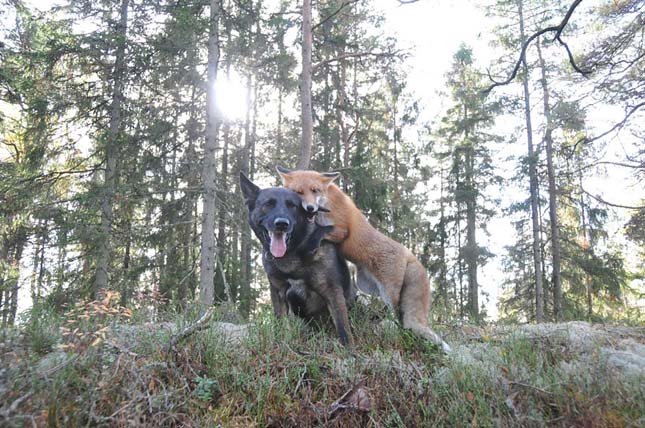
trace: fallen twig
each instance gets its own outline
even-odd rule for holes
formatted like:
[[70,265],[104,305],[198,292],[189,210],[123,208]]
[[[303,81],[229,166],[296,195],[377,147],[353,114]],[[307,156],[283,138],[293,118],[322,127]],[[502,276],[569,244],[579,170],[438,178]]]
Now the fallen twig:
[[3,411],[0,411],[0,416],[6,419],[8,419],[10,415],[10,414],[15,413],[15,412],[20,404],[25,400],[29,398],[33,393],[31,391],[26,394],[14,400],[7,410]]
[[338,399],[328,407],[327,412],[330,417],[334,417],[337,412],[342,409],[351,409],[358,410],[362,412],[369,412],[372,407],[372,402],[369,395],[363,386],[363,380],[346,392]]
[[554,395],[553,393],[532,385],[520,382],[512,381],[507,382],[511,385],[516,385],[531,389],[532,389],[545,395],[551,396]]
[[196,322],[190,325],[183,330],[172,337],[170,345],[170,350],[175,350],[178,343],[194,333],[205,328],[208,323],[212,317],[215,309],[214,307],[210,307]]
[[121,353],[126,354],[130,356],[136,358],[140,355],[130,350],[119,344],[115,341],[114,340],[110,340],[105,343],[107,343],[111,346],[116,349]]

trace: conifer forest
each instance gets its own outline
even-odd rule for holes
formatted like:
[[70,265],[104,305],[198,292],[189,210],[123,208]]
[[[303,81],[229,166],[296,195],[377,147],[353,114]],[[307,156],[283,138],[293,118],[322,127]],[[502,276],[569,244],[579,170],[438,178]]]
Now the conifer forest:
[[[84,353],[108,340],[103,326],[178,323],[179,331],[210,309],[221,322],[262,326],[273,314],[260,243],[249,226],[247,206],[240,186],[240,173],[263,188],[283,185],[276,167],[341,173],[335,184],[350,197],[375,229],[407,247],[425,267],[433,291],[428,323],[455,342],[454,329],[579,322],[640,328],[640,344],[644,343],[645,300],[645,1],[641,0],[297,0],[0,0],[0,317],[2,354],[22,343],[40,357],[56,350]],[[392,402],[399,419],[390,419],[373,378],[316,390],[312,365],[292,376],[285,391],[313,404],[281,420],[275,383],[262,405],[243,414],[228,398],[244,392],[226,383],[228,374],[205,369],[208,344],[190,342],[186,349],[200,349],[198,358],[178,356],[172,373],[157,382],[169,390],[190,369],[192,395],[158,420],[155,401],[108,403],[106,396],[120,397],[117,386],[70,387],[90,402],[84,411],[64,405],[40,413],[39,388],[0,372],[0,425],[21,426],[201,426],[207,414],[224,426],[427,426],[423,414]],[[574,419],[572,406],[537,405],[534,412],[512,400],[506,412],[480,404],[478,390],[463,388],[463,402],[492,411],[492,416],[460,409],[485,426],[543,426],[528,417],[543,410],[548,426],[639,426],[643,408],[595,414],[591,404],[579,411],[591,420]],[[531,390],[519,376],[509,383],[523,399],[546,403],[546,396],[578,397],[546,383]],[[146,352],[110,341],[119,355],[114,374]],[[372,349],[361,332],[360,315],[349,313],[358,349]],[[447,407],[431,417],[441,426],[461,426]],[[383,346],[409,348],[405,334]],[[141,391],[151,391],[154,378],[141,381]],[[78,370],[78,361],[66,362],[63,371]],[[84,320],[97,320],[95,327],[78,328]],[[416,341],[408,355],[423,355]],[[147,416],[124,416],[137,408]],[[334,405],[318,410],[327,397]],[[334,329],[325,332],[333,346]]]

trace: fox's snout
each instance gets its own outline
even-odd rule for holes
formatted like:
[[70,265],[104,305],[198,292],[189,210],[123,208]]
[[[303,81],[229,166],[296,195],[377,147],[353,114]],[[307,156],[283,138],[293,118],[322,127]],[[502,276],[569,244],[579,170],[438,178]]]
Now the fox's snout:
[[304,210],[309,213],[313,213],[317,212],[318,208],[317,204],[313,204],[309,203],[303,201],[302,204]]

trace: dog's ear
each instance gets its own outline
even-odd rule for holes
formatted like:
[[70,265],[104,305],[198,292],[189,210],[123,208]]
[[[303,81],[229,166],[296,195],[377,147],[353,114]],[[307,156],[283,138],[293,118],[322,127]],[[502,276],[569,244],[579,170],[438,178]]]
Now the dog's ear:
[[252,182],[240,171],[240,187],[242,191],[245,201],[249,208],[253,208],[254,205],[260,190],[260,188]]
[[325,184],[329,185],[341,175],[341,173],[339,172],[323,172],[325,173],[320,173],[321,177],[325,183]]
[[277,164],[276,169],[278,173],[281,177],[285,186],[291,179],[291,175],[292,171]]

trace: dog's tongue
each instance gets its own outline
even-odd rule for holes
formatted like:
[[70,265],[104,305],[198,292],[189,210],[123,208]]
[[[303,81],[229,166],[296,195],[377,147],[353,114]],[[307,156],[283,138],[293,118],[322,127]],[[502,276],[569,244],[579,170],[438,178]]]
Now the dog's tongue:
[[277,258],[283,257],[286,252],[287,248],[286,243],[286,233],[279,233],[269,232],[270,238],[270,251],[273,256]]

